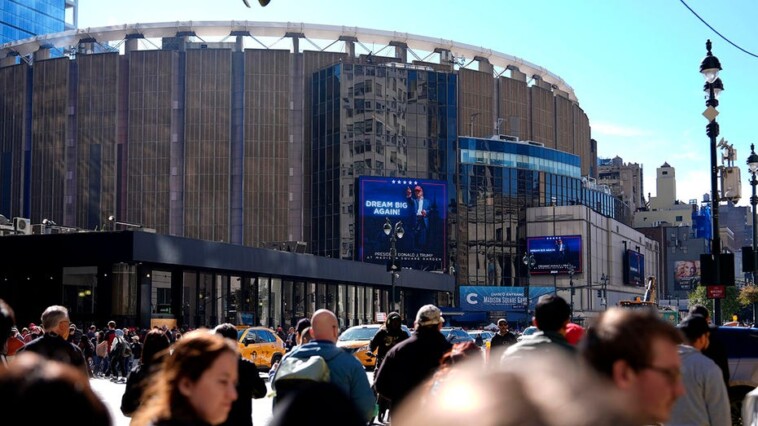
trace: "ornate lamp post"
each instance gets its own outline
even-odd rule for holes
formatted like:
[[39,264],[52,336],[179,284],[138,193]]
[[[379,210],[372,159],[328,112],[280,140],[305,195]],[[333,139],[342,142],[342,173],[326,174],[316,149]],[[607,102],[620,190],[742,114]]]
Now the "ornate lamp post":
[[397,273],[400,269],[400,265],[397,261],[397,252],[396,245],[397,239],[401,239],[404,235],[404,230],[402,226],[402,221],[398,221],[393,226],[389,218],[387,218],[383,227],[384,234],[390,237],[390,255],[391,259],[387,269],[391,274],[391,310],[397,310],[396,303],[395,283],[396,281]]
[[531,252],[526,251],[522,259],[523,264],[527,267],[527,276],[526,285],[524,289],[525,307],[524,305],[525,320],[527,327],[530,322],[529,313],[529,308],[530,302],[529,295],[529,291],[531,271],[536,263],[534,256]]
[[757,248],[758,244],[758,231],[757,222],[756,207],[758,204],[758,198],[756,195],[756,185],[758,185],[758,156],[754,150],[754,144],[751,144],[751,152],[747,159],[747,163],[751,177],[750,183],[752,188],[752,195],[750,199],[750,203],[752,207],[752,219],[753,235],[752,239],[753,259],[753,267],[752,276],[754,284],[758,283],[758,258],[758,252]]
[[[716,139],[719,134],[719,126],[715,119],[719,112],[715,109],[719,104],[717,99],[724,87],[722,82],[718,75],[722,68],[717,57],[713,56],[711,50],[711,41],[707,40],[706,44],[707,54],[700,64],[700,70],[706,81],[704,88],[706,95],[706,110],[703,114],[709,121],[705,131],[710,139],[712,219],[712,231],[711,254],[714,260],[713,271],[717,281],[720,280],[720,261],[721,245],[719,231],[719,200],[717,155],[716,151],[717,145]],[[713,318],[717,325],[721,325],[721,300],[715,297]]]

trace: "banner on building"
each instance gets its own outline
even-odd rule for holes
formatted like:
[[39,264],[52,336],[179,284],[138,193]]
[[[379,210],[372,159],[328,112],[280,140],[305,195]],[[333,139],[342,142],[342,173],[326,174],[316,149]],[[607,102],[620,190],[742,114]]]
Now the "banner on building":
[[674,261],[674,289],[676,290],[689,291],[694,290],[696,286],[700,283],[700,260],[683,260],[683,261]]

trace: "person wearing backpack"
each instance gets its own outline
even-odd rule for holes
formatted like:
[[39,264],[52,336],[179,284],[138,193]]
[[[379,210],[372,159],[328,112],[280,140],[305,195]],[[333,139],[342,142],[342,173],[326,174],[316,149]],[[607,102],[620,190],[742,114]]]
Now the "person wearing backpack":
[[128,345],[123,336],[124,336],[123,330],[119,329],[115,329],[115,337],[113,340],[109,354],[110,364],[111,380],[115,382],[125,383],[125,374],[124,369],[126,360],[131,354],[131,350]]
[[[307,382],[308,373],[312,371],[321,377],[312,379],[315,383],[328,377],[328,382],[340,389],[351,401],[367,422],[373,419],[376,400],[369,384],[365,370],[357,358],[336,346],[339,330],[337,318],[332,312],[326,309],[320,309],[314,313],[311,319],[311,329],[312,341],[294,348],[284,356],[274,376],[272,387],[277,393],[274,416],[277,415],[276,405],[297,393],[297,389],[287,389],[285,396],[279,393],[285,389],[286,377],[297,375],[284,373],[302,371],[297,380]],[[321,367],[325,361],[326,367]]]

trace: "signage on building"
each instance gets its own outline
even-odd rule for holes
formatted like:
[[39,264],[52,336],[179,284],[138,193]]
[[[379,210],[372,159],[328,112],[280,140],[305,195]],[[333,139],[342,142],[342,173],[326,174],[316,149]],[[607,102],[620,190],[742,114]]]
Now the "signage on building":
[[686,260],[682,261],[674,261],[674,290],[690,291],[695,289],[700,282],[700,260]]
[[523,312],[528,302],[530,312],[534,309],[537,299],[544,294],[551,294],[555,292],[555,287],[529,287],[528,299],[524,292],[525,287],[478,286],[460,286],[460,306],[462,311],[516,311]]
[[402,238],[396,238],[396,258],[402,267],[430,271],[444,270],[446,262],[446,246],[447,186],[446,181],[436,180],[363,176],[358,178],[357,241],[358,259],[367,263],[388,264],[391,260],[391,235],[386,235],[383,229],[388,218],[394,231],[395,224],[400,221],[404,232]]
[[627,249],[624,254],[623,261],[623,281],[625,285],[643,286],[645,281],[644,260],[644,255],[635,250]]
[[527,238],[527,250],[534,258],[534,265],[531,269],[531,274],[568,274],[573,267],[574,274],[582,272],[582,239],[580,235],[564,235],[562,236],[553,236],[531,237]]

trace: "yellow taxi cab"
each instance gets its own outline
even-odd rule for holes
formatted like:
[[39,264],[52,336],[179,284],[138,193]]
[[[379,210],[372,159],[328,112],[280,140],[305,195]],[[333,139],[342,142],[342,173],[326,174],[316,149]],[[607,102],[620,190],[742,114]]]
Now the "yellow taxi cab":
[[[354,355],[363,365],[367,370],[373,370],[376,366],[376,354],[369,349],[369,345],[371,340],[381,327],[381,324],[365,324],[356,326],[349,328],[339,336],[336,345],[341,348]],[[410,331],[404,324],[401,329],[410,337]]]
[[271,329],[264,327],[247,327],[238,330],[238,344],[241,355],[255,363],[258,368],[266,369],[270,369],[273,364],[281,360],[286,351],[283,340]]

